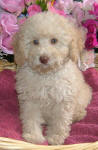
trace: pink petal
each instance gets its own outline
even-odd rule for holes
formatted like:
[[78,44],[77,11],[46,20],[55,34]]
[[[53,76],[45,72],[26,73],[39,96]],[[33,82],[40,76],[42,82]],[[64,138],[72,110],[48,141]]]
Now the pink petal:
[[24,4],[24,0],[0,0],[0,6],[4,9],[8,11],[13,13],[14,12],[19,13],[20,12],[21,13],[25,6]]
[[3,46],[2,43],[2,36],[0,36],[0,47],[4,53],[11,54],[13,54],[13,49],[9,49]]
[[30,5],[27,10],[29,16],[35,15],[37,13],[41,12],[41,7],[35,4],[31,5]]
[[54,13],[56,13],[65,17],[67,15],[63,12],[65,11],[59,10],[55,8],[51,5],[51,2],[48,2],[48,10]]
[[6,32],[9,34],[14,33],[12,32],[17,32],[18,29],[17,20],[16,16],[12,15],[13,14],[11,14],[5,13],[1,14],[0,19],[0,24],[2,27],[5,33]]

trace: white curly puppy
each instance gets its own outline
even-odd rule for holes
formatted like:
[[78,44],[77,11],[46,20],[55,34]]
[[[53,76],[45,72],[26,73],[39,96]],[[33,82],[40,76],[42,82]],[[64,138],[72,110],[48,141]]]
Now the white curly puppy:
[[[81,29],[71,22],[66,18],[57,14],[53,14],[50,12],[43,12],[33,16],[26,21],[14,38],[14,42],[15,60],[18,66],[16,77],[16,89],[18,94],[20,110],[20,118],[22,122],[23,130],[23,136],[28,142],[37,143],[42,143],[46,138],[50,144],[62,144],[69,134],[71,127],[72,122],[80,120],[86,115],[86,107],[90,102],[92,95],[91,89],[85,82],[81,72],[80,71],[77,66],[78,59],[84,47],[85,35]],[[43,123],[47,123],[47,135],[45,138],[43,135],[41,126]]]

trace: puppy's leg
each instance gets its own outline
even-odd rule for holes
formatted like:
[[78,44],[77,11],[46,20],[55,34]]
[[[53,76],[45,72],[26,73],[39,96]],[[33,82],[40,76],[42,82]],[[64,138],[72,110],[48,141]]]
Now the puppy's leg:
[[42,134],[42,130],[41,125],[43,123],[43,119],[42,118],[41,113],[38,106],[34,104],[29,102],[25,102],[24,104],[20,104],[20,118],[22,122],[23,130],[23,135],[22,135],[23,137],[26,141],[34,143],[39,144],[45,141],[45,139]]
[[56,145],[63,144],[65,139],[69,136],[70,128],[71,130],[70,126],[72,122],[73,112],[73,107],[72,103],[64,103],[56,105],[54,109],[53,110],[52,115],[51,113],[51,118],[48,123],[47,138],[47,139],[49,143],[49,144]]

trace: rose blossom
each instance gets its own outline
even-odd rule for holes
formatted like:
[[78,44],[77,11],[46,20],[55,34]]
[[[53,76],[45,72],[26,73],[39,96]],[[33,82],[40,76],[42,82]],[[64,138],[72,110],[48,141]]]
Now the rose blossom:
[[94,3],[94,13],[97,17],[98,15],[98,3]]
[[18,29],[17,21],[17,17],[15,15],[7,13],[2,13],[0,17],[0,25],[2,28],[4,33],[5,32],[7,33],[10,34],[17,31]]
[[41,7],[35,4],[31,5],[30,5],[27,10],[29,16],[32,16],[36,14],[37,13],[41,12]]
[[88,28],[88,33],[92,33],[96,34],[96,26],[92,24],[90,24],[89,26],[88,24],[87,30]]
[[55,4],[55,6],[56,8],[61,10],[64,11],[65,14],[70,14],[71,10],[72,11],[74,3],[73,4],[73,0],[57,0]]
[[93,10],[89,11],[89,13],[93,15],[98,16],[98,3],[94,3],[93,6],[94,7]]
[[96,34],[87,34],[87,38],[85,44],[85,46],[88,50],[93,48],[98,45],[97,39],[96,38]]
[[17,19],[15,15],[7,13],[2,13],[0,17],[0,34],[1,32],[0,37],[0,49],[2,49],[2,51],[9,54],[13,54],[12,43],[12,39],[13,35],[17,32],[19,28],[17,24]]
[[9,12],[14,13],[16,13],[17,16],[22,12],[25,6],[24,5],[24,0],[0,0],[0,4],[1,8],[2,8],[6,10]]
[[98,3],[98,0],[83,0],[83,9],[87,11],[88,10],[92,10],[93,9],[93,5],[95,2]]
[[90,20],[86,20],[83,24],[83,26],[87,28],[88,29],[88,33],[92,33],[96,34],[97,22],[95,20],[89,19]]
[[13,35],[9,35],[6,33],[4,33],[0,35],[0,47],[4,53],[11,54],[13,54],[12,43],[12,39]]
[[89,19],[85,21],[84,20],[83,25],[84,27],[88,27],[88,25],[91,25],[89,24],[94,25],[96,26],[96,21],[92,19]]

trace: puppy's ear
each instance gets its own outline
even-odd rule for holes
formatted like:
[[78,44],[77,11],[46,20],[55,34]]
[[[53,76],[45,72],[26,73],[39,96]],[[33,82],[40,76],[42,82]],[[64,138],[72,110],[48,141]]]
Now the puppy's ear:
[[18,66],[22,66],[24,64],[25,60],[24,48],[22,43],[21,42],[22,38],[20,37],[22,36],[20,31],[16,33],[13,38],[13,44],[14,56],[15,62]]
[[86,31],[84,31],[84,28],[76,27],[75,30],[73,28],[74,32],[72,34],[72,39],[70,47],[70,57],[72,60],[74,62],[78,64],[78,59],[79,61],[81,53],[84,49],[85,45],[86,33]]

